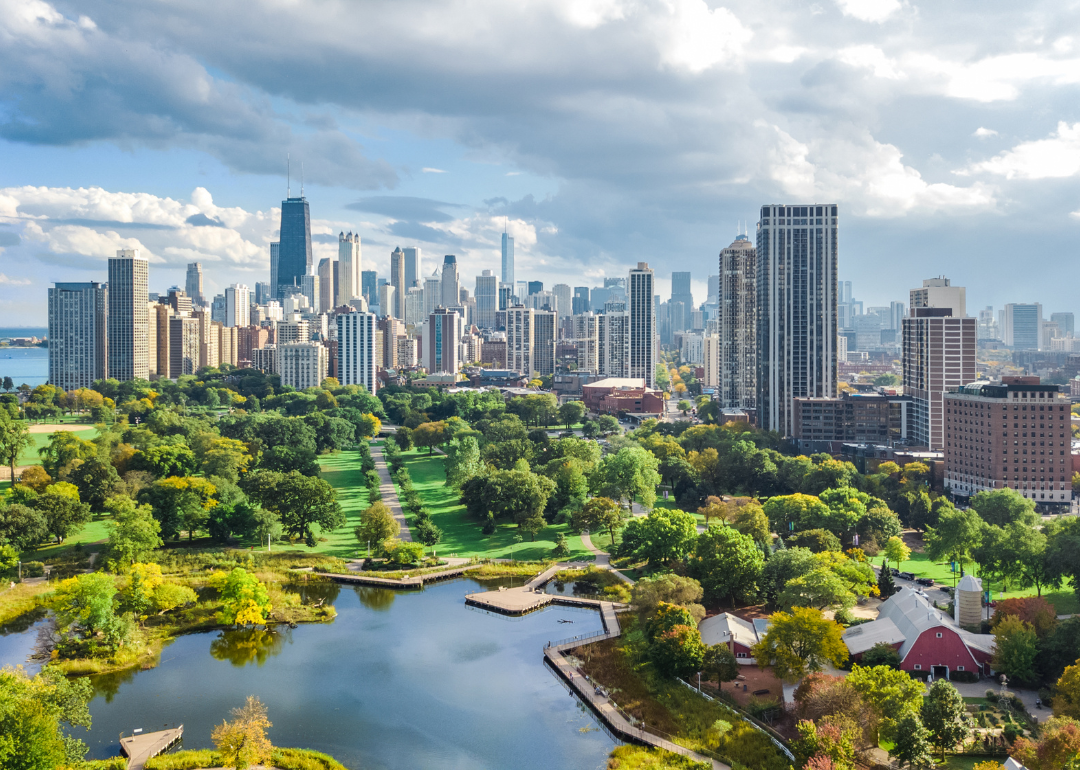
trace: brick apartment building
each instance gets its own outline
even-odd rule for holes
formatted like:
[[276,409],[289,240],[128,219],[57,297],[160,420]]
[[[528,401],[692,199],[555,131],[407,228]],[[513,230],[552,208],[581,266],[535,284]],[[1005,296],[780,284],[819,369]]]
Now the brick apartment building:
[[1071,479],[1072,475],[1070,401],[1057,385],[1041,385],[1039,377],[1003,377],[1001,383],[979,382],[950,390],[944,397],[945,483],[957,496],[968,497],[980,491],[1007,488],[1014,488],[1043,508],[1059,508],[1071,505],[1072,496]]
[[661,414],[664,410],[663,392],[646,387],[643,378],[607,378],[583,386],[583,402],[590,411],[599,414]]
[[864,443],[890,446],[903,443],[907,440],[908,409],[911,403],[911,397],[879,394],[845,394],[838,398],[794,398],[794,438],[803,449],[830,451],[815,442]]

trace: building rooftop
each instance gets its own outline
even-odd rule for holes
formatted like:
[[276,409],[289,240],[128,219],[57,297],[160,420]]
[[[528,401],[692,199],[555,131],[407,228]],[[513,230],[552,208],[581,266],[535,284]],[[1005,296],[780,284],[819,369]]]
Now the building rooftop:
[[645,388],[645,382],[643,378],[626,378],[611,377],[583,386],[588,388],[609,389],[613,388],[628,389],[640,389]]

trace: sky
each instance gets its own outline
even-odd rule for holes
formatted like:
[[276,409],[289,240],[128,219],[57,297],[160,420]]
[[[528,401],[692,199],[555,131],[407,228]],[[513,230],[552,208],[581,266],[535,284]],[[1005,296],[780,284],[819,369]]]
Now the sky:
[[302,189],[311,206],[315,259],[335,255],[338,231],[361,234],[364,266],[385,276],[394,247],[420,246],[425,274],[453,252],[468,287],[483,268],[499,271],[500,236],[505,227],[517,240],[517,279],[594,286],[643,260],[656,270],[658,293],[667,298],[672,270],[691,270],[698,302],[721,251],[744,228],[752,237],[761,204],[834,203],[840,207],[840,275],[868,307],[902,299],[925,278],[944,274],[967,289],[969,311],[1010,302],[1043,302],[1045,313],[1078,310],[1069,281],[1080,232],[1080,7],[1076,2],[850,0],[707,2],[703,0],[363,0],[81,0],[0,0],[0,327],[45,324],[50,283],[106,279],[106,260],[120,248],[138,248],[151,261],[151,292],[182,284],[185,264],[202,261],[208,292],[269,279],[269,245],[276,237],[289,157],[293,195]]

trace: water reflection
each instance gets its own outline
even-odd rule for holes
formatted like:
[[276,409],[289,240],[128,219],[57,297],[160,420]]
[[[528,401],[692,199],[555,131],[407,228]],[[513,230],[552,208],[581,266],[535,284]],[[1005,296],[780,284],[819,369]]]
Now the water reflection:
[[210,654],[216,660],[229,662],[235,667],[243,667],[251,663],[261,666],[271,657],[280,654],[285,643],[292,641],[292,631],[284,626],[278,626],[283,630],[243,629],[222,631],[210,644]]
[[313,583],[293,584],[285,586],[285,590],[299,595],[302,604],[309,605],[323,603],[329,605],[333,605],[337,599],[341,590],[341,584],[330,582],[324,583]]
[[105,674],[90,676],[89,679],[93,687],[95,697],[103,697],[106,703],[112,703],[121,686],[133,680],[140,671],[137,667]]
[[385,611],[390,609],[397,595],[397,591],[390,589],[360,585],[355,585],[354,590],[361,604],[366,608],[378,611]]
[[7,623],[0,626],[0,637],[7,636],[11,634],[21,633],[26,631],[36,623],[46,617],[48,611],[44,608],[38,608],[17,617]]

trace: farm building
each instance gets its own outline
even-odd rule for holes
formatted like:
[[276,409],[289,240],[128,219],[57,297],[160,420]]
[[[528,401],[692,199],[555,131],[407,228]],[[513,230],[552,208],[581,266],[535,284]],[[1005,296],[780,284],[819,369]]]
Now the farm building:
[[724,642],[734,654],[738,663],[748,665],[754,663],[751,648],[758,642],[768,626],[768,620],[760,618],[752,621],[744,619],[730,613],[725,613],[706,618],[699,623],[699,630],[703,643],[710,646]]

